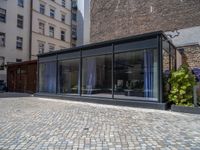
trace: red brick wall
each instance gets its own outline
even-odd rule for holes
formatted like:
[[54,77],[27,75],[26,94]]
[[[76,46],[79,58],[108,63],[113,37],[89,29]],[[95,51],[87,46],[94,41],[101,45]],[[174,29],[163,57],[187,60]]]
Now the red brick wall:
[[91,42],[96,42],[108,40],[126,36],[138,34],[160,30],[167,31],[172,31],[170,30],[185,28],[200,25],[200,0],[92,0],[91,5]]

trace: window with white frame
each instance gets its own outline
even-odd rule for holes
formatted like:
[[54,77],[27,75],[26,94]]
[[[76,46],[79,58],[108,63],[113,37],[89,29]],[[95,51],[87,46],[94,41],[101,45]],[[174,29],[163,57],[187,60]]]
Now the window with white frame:
[[65,14],[61,14],[61,20],[64,24],[65,22],[65,16],[66,18]]
[[39,33],[44,35],[45,33],[45,24],[43,22],[39,22]]
[[65,7],[66,7],[66,3],[65,0],[62,0],[62,6]]
[[43,42],[38,42],[38,52],[39,54],[43,54],[45,49],[45,43]]
[[21,37],[17,37],[16,46],[17,49],[23,49],[23,38]]
[[49,51],[54,51],[55,49],[55,45],[51,44],[49,44]]
[[6,34],[1,32],[0,33],[0,47],[5,47],[5,42]]
[[18,0],[18,6],[23,7],[24,7],[24,0]]
[[17,15],[17,27],[23,29],[23,16],[21,15]]
[[65,41],[65,31],[61,30],[61,40],[64,41]]
[[49,35],[50,37],[54,37],[54,27],[53,26],[49,26]]
[[6,20],[6,10],[1,8],[0,9],[0,22],[4,22],[5,24]]
[[40,12],[41,14],[45,14],[45,5],[44,4],[40,4]]
[[53,18],[55,17],[55,10],[51,8],[50,9],[50,17]]

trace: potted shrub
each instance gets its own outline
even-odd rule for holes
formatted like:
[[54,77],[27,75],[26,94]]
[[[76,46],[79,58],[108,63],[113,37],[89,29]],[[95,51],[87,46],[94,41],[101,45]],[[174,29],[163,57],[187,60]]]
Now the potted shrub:
[[169,101],[173,103],[172,107],[171,108],[172,111],[182,112],[191,113],[199,113],[200,115],[200,110],[199,108],[195,108],[193,102],[193,87],[196,85],[195,76],[192,74],[187,65],[183,65],[176,71],[172,71],[170,75],[170,77],[168,81],[171,87],[169,93],[168,97]]

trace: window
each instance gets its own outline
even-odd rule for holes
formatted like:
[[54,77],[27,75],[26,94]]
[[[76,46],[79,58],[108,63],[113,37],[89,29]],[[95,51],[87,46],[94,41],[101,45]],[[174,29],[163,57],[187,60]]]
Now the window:
[[41,14],[45,14],[45,5],[44,4],[40,4],[40,12]]
[[45,33],[45,24],[41,22],[39,22],[39,33],[44,35]]
[[5,47],[5,42],[6,34],[5,33],[1,33],[0,31],[0,47]]
[[76,44],[74,43],[71,44],[72,47],[76,47]]
[[17,37],[16,48],[18,49],[22,49],[23,47],[23,38],[21,37]]
[[17,15],[17,27],[23,29],[23,16],[19,15]]
[[54,27],[50,26],[49,29],[49,35],[50,37],[54,37]]
[[24,0],[18,0],[18,6],[23,7],[24,7]]
[[107,97],[112,98],[112,55],[110,54],[108,55],[97,56],[91,57],[87,57],[83,58],[82,67],[82,95],[85,96],[105,97]]
[[72,37],[75,41],[77,39],[76,28],[74,27],[72,27],[72,33],[71,31]]
[[54,51],[55,49],[55,45],[51,44],[49,44],[49,51]]
[[50,9],[50,17],[53,18],[55,17],[55,10],[54,9]]
[[64,41],[65,41],[65,31],[61,31],[61,40]]
[[125,99],[129,99],[152,101],[157,101],[158,99],[158,66],[157,68],[158,62],[158,57],[157,50],[151,49],[146,50],[134,51],[119,53],[115,54],[114,59],[115,57],[114,64],[114,98]]
[[72,13],[72,20],[75,21],[76,21],[76,13]]
[[1,56],[0,57],[0,70],[4,70],[5,66],[5,57]]
[[61,14],[61,20],[64,24],[65,22],[65,15],[63,14]]
[[6,20],[6,10],[1,8],[0,9],[0,22],[4,22],[5,24]]
[[73,60],[68,60],[60,61],[59,64],[59,83],[58,81],[59,87],[59,92],[62,93],[71,94],[75,95],[79,94],[79,66],[80,60],[78,59],[71,59]]
[[22,59],[16,59],[16,62],[22,62]]
[[65,7],[66,7],[65,4],[66,4],[65,0],[62,0],[62,6]]
[[44,42],[39,42],[38,45],[38,50],[39,48],[38,53],[40,54],[44,53],[45,46]]
[[72,0],[71,4],[72,8],[76,10],[77,8],[77,1]]

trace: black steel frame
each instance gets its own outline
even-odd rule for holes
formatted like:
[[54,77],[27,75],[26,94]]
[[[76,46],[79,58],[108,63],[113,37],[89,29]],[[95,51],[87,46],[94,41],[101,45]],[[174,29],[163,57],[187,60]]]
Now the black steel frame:
[[[108,41],[97,43],[67,49],[56,51],[38,55],[38,75],[37,92],[40,93],[39,90],[39,68],[40,60],[44,58],[47,58],[51,56],[56,56],[56,60],[53,60],[49,59],[48,61],[50,62],[55,61],[57,66],[56,71],[56,93],[52,94],[44,93],[46,95],[60,95],[60,93],[58,93],[58,65],[59,61],[58,59],[58,55],[67,54],[69,54],[75,52],[80,52],[80,56],[76,57],[81,59],[80,60],[80,64],[79,79],[80,83],[79,84],[80,92],[77,96],[65,95],[63,96],[70,98],[70,97],[80,99],[94,99],[111,100],[113,104],[114,103],[118,102],[116,101],[133,102],[137,102],[137,100],[122,99],[118,99],[114,98],[114,56],[116,52],[114,51],[117,44],[123,44],[133,42],[141,41],[150,39],[154,39],[157,41],[155,47],[158,51],[158,78],[159,76],[158,83],[158,90],[159,94],[157,103],[163,103],[165,102],[163,98],[163,52],[162,43],[163,39],[167,40],[169,44],[171,50],[171,45],[176,51],[176,48],[162,31],[156,31],[158,32],[147,33],[145,34],[128,37],[115,40]],[[92,97],[88,97],[82,96],[81,92],[82,90],[82,61],[83,55],[82,55],[85,50],[90,50],[98,48],[102,48],[106,46],[111,46],[113,51],[109,54],[112,54],[112,98]],[[94,56],[100,56],[106,54],[98,54],[98,53]],[[170,63],[171,61],[171,56],[170,54],[169,61]],[[147,101],[142,101],[148,104],[150,101],[146,102]],[[130,51],[135,51],[135,49],[134,49],[132,50],[127,50]],[[140,102],[142,102],[140,99],[139,103]],[[153,102],[155,103],[155,101],[152,101]],[[138,49],[136,49],[136,50],[140,50]],[[176,60],[176,55],[175,58]]]

